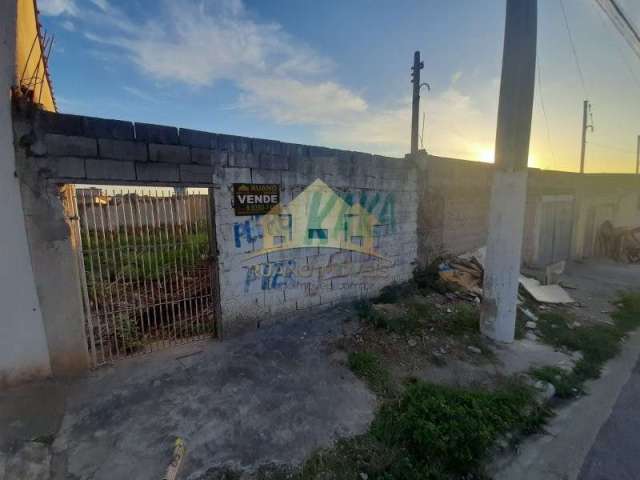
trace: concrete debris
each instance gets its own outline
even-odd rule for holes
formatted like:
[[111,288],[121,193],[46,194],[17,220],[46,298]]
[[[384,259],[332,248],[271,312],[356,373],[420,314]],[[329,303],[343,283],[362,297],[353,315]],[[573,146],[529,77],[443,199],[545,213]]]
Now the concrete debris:
[[537,327],[537,323],[533,321],[527,321],[525,324],[525,328],[531,330],[535,330]]
[[538,280],[520,275],[520,285],[537,301],[541,303],[554,303],[558,304],[573,303],[574,301],[569,295],[561,286],[556,284],[552,285],[541,285]]
[[471,345],[467,346],[467,348],[470,352],[471,352],[475,354],[481,354],[482,352],[483,351],[479,348],[475,346]]
[[524,307],[520,306],[520,309],[527,318],[534,322],[537,322],[538,318],[537,315],[536,315],[528,309]]

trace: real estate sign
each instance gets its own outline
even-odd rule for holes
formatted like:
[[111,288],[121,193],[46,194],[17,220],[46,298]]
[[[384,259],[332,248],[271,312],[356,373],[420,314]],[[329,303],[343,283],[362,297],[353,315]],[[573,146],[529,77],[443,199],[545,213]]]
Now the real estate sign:
[[262,215],[267,213],[280,202],[280,184],[262,184],[240,183],[233,183],[233,202],[235,214],[238,216]]

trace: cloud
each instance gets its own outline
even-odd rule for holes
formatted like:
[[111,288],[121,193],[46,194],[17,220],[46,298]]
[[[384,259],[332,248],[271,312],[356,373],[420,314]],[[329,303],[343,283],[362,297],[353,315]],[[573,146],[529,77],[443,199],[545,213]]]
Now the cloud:
[[[383,105],[370,104],[362,94],[335,80],[334,76],[335,64],[330,59],[291,36],[277,23],[263,21],[252,16],[240,0],[224,0],[206,3],[182,2],[165,2],[158,15],[134,24],[128,16],[104,0],[91,0],[97,7],[82,13],[92,29],[84,35],[95,43],[108,46],[126,57],[144,74],[155,81],[183,84],[196,89],[213,86],[222,81],[231,83],[240,91],[233,107],[282,124],[307,125],[319,143],[392,155],[402,155],[409,150],[411,98],[403,98],[394,103]],[[450,85],[423,96],[423,105],[426,109],[425,145],[431,152],[456,154],[460,156],[477,157],[482,145],[492,141],[495,121],[488,128],[479,106],[469,94],[463,94],[460,86],[461,72],[452,74]],[[123,87],[130,94],[143,98],[144,92]],[[452,145],[461,146],[456,153],[446,149]]]
[[40,0],[38,3],[38,9],[43,15],[52,16],[57,16],[65,14],[72,16],[76,16],[78,13],[78,9],[74,0]]

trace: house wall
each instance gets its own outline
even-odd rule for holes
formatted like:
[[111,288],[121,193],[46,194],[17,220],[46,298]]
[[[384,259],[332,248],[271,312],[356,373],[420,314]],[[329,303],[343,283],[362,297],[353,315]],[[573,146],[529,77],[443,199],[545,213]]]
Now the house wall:
[[0,230],[0,303],[2,310],[0,317],[0,388],[34,378],[46,376],[51,372],[47,343],[28,248],[19,181],[15,174],[16,166],[13,141],[11,107],[9,91],[14,82],[16,67],[15,49],[16,3],[9,1],[3,7],[0,18],[0,221],[3,226]]

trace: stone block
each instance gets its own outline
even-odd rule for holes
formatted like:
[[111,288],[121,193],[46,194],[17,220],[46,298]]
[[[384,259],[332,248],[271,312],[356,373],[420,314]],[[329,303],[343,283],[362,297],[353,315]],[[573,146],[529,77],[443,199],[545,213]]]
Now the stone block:
[[69,135],[84,136],[84,121],[85,117],[76,115],[63,114],[41,110],[37,112],[36,121],[37,126],[45,132],[50,133],[54,133],[64,135]]
[[98,159],[87,159],[86,161],[87,179],[96,181],[111,180],[131,181],[136,179],[134,164],[132,161],[125,161]]
[[213,167],[209,166],[189,164],[184,164],[179,166],[180,174],[180,181],[188,183],[205,184],[212,184],[213,182],[214,171]]
[[165,126],[142,123],[135,123],[136,140],[143,142],[161,144],[166,144],[177,145],[179,141],[178,130],[176,127]]
[[89,137],[114,139],[123,140],[134,140],[135,136],[133,123],[127,121],[89,117],[85,117],[84,134]]
[[190,163],[191,159],[190,151],[189,147],[180,145],[153,144],[149,144],[149,158],[151,162],[170,163]]
[[287,157],[277,154],[261,153],[259,159],[259,168],[263,169],[272,170],[288,170],[289,166],[289,160]]
[[100,139],[98,141],[99,157],[117,160],[142,162],[147,161],[147,145],[144,143],[126,140]]
[[62,156],[85,157],[97,157],[97,141],[93,138],[47,133],[45,136],[46,151],[49,156]]
[[61,179],[83,179],[86,177],[85,162],[85,158],[69,157],[47,157],[35,159],[39,174],[46,178]]
[[155,183],[162,183],[167,182],[174,183],[179,181],[179,165],[175,164],[157,163],[138,163],[136,166],[137,181],[141,181]]
[[259,160],[257,156],[252,153],[246,152],[236,152],[230,151],[228,154],[228,165],[231,167],[240,167],[255,168],[259,167]]
[[179,131],[179,141],[180,145],[184,145],[194,147],[206,149],[215,149],[217,145],[217,139],[215,134],[203,131],[181,128]]

